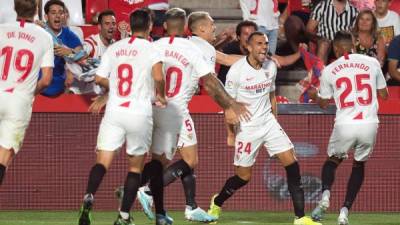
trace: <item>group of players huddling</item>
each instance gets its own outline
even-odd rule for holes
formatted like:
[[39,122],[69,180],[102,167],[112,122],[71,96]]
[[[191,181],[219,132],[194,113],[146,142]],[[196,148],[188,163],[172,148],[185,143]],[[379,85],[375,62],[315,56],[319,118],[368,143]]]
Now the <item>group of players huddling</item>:
[[[292,199],[295,216],[294,225],[318,225],[329,205],[330,191],[338,165],[346,158],[350,149],[355,149],[353,169],[349,181],[345,200],[338,219],[340,225],[348,225],[348,213],[363,182],[365,163],[372,151],[378,127],[378,111],[377,94],[386,99],[388,95],[385,80],[377,60],[358,54],[350,54],[353,48],[352,35],[346,32],[339,32],[333,42],[334,52],[338,59],[323,70],[320,89],[309,92],[322,107],[326,107],[330,98],[335,100],[337,108],[335,124],[328,146],[328,158],[322,169],[322,199],[309,217],[304,214],[304,194],[301,184],[300,167],[297,161],[293,144],[278,123],[275,91],[276,65],[268,56],[268,38],[262,33],[256,31],[249,36],[247,43],[248,53],[246,57],[228,56],[216,51],[210,43],[214,38],[215,27],[212,19],[207,12],[193,12],[187,19],[184,9],[174,8],[166,12],[164,26],[168,35],[154,42],[149,42],[149,35],[152,28],[152,21],[148,9],[139,9],[130,14],[131,37],[116,42],[109,46],[101,58],[101,63],[96,73],[95,82],[106,90],[106,94],[96,99],[91,106],[91,111],[98,112],[107,104],[104,116],[101,122],[97,142],[97,160],[90,172],[87,186],[79,216],[79,225],[90,225],[92,220],[91,214],[95,194],[115,155],[125,142],[128,161],[128,173],[123,187],[119,189],[121,198],[120,209],[114,225],[133,225],[130,210],[134,200],[138,198],[147,216],[159,225],[173,224],[173,219],[165,212],[163,199],[164,187],[179,178],[182,182],[186,199],[185,218],[192,221],[214,222],[219,219],[223,203],[242,187],[250,181],[252,169],[259,150],[264,145],[270,155],[279,159],[286,171],[288,187]],[[7,167],[21,146],[25,131],[30,121],[33,97],[51,83],[53,62],[53,46],[52,37],[40,27],[32,23],[37,7],[35,0],[14,0],[18,21],[0,25],[0,184],[3,179]],[[227,179],[219,194],[213,195],[208,213],[197,206],[195,199],[196,187],[194,169],[198,162],[196,133],[188,108],[188,104],[201,79],[209,95],[224,109],[228,132],[228,144],[235,147],[234,163],[235,175]],[[216,77],[214,70],[216,62],[233,65],[228,73],[225,88]],[[177,150],[182,159],[170,164]],[[188,38],[184,37],[186,24],[193,35]],[[146,163],[146,154],[151,152],[151,160]],[[38,81],[38,72],[41,67],[42,76]],[[154,200],[155,215],[151,212]]]

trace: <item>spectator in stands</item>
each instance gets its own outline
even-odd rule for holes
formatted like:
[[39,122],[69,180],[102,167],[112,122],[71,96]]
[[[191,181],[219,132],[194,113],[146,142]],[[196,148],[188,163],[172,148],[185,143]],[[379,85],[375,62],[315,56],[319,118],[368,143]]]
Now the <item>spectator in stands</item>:
[[383,38],[378,31],[378,24],[376,18],[371,10],[365,10],[360,12],[356,19],[355,25],[353,29],[354,43],[356,53],[367,55],[376,58],[380,63],[382,67],[385,59],[385,43]]
[[331,47],[331,42],[338,31],[345,30],[349,30],[353,27],[354,21],[358,13],[357,9],[353,6],[346,0],[325,0],[327,1],[322,1],[317,4],[311,14],[311,17],[307,25],[307,31],[314,34],[313,40],[317,42],[317,56],[324,61],[325,65],[327,63],[328,57]]
[[[99,33],[88,36],[84,41],[83,48],[86,53],[89,57],[100,61],[102,56],[106,50],[108,46],[112,44],[115,40],[113,38],[115,34],[116,30],[116,22],[115,15],[114,11],[110,10],[104,10],[99,14],[98,19],[98,25]],[[70,91],[76,94],[94,94],[92,93],[101,94],[101,88],[93,82],[88,82],[85,80],[81,79],[80,74],[75,74],[75,78],[70,89]]]
[[391,78],[387,81],[388,85],[400,85],[400,62],[399,64],[400,58],[400,35],[397,35],[391,42],[388,49],[388,70],[390,77]]
[[73,79],[66,79],[65,66],[65,61],[64,57],[71,56],[73,55],[82,49],[82,45],[79,39],[69,28],[62,25],[62,21],[65,20],[65,5],[63,1],[57,0],[49,0],[45,5],[44,9],[45,13],[46,25],[46,30],[50,33],[53,38],[54,43],[54,52],[55,56],[54,60],[53,79],[51,83],[41,94],[47,96],[51,97],[55,97],[63,93],[66,86],[69,87],[72,83]]
[[386,46],[387,45],[391,42],[394,37],[395,36],[400,35],[400,16],[395,12],[391,10],[389,10],[389,6],[392,1],[390,0],[376,0],[375,3],[376,7],[375,11],[375,15],[377,19],[378,23],[378,26],[381,34],[384,38]]
[[279,17],[280,13],[278,9],[278,0],[265,0],[261,1],[247,0],[239,0],[241,8],[243,15],[243,20],[251,20],[255,22],[258,26],[258,30],[266,34],[268,38],[269,42],[269,51],[271,54],[275,54],[277,46],[278,41],[279,27]]

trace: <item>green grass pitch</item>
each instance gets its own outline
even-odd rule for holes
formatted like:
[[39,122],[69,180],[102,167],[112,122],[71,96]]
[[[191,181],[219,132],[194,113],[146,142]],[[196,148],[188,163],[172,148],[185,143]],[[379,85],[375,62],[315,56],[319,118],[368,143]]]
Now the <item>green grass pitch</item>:
[[[0,225],[77,225],[77,212],[41,211],[0,211]],[[224,225],[289,225],[293,224],[292,214],[288,212],[223,212],[222,216],[217,224]],[[349,218],[351,225],[400,225],[400,213],[352,213]],[[95,212],[93,215],[94,218],[93,225],[112,225],[117,215],[117,212]],[[174,225],[186,225],[205,224],[203,223],[190,222],[183,219],[183,212],[171,212],[169,213],[175,220]],[[136,225],[146,225],[155,224],[155,222],[149,220],[140,212],[134,212],[133,215],[134,216]],[[330,213],[323,222],[324,225],[336,225],[337,214]]]

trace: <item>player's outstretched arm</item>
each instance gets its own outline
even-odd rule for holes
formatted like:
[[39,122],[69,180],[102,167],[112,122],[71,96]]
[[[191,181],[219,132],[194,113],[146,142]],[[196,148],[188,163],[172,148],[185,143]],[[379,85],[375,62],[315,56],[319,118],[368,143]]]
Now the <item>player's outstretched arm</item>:
[[216,62],[223,65],[227,66],[231,66],[232,65],[237,61],[243,57],[245,56],[241,55],[229,55],[224,53],[220,51],[216,51]]
[[53,67],[44,67],[40,69],[43,71],[42,72],[42,76],[41,78],[37,83],[35,91],[35,95],[38,94],[47,87],[49,86],[52,80],[53,74]]
[[204,82],[206,91],[214,100],[217,104],[225,110],[225,114],[227,122],[231,124],[235,124],[242,120],[246,121],[250,120],[251,115],[247,108],[245,104],[236,101],[228,94],[220,81],[211,73],[202,77]]
[[162,64],[163,63],[159,62],[155,64],[154,64],[152,68],[152,74],[155,84],[156,92],[156,96],[157,100],[156,105],[158,104],[162,104],[158,106],[160,106],[163,107],[167,105],[167,102],[165,96],[165,82],[162,70]]

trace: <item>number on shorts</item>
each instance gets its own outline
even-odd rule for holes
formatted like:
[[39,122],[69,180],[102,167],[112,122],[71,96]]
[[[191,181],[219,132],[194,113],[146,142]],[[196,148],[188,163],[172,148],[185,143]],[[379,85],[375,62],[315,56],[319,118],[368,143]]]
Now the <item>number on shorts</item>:
[[185,124],[187,131],[191,132],[193,129],[190,119],[186,119],[188,120],[185,120]]
[[[355,84],[357,93],[361,92],[365,90],[367,91],[367,98],[365,99],[362,97],[357,97],[357,102],[361,105],[367,105],[371,104],[372,100],[372,88],[370,84],[363,81],[367,81],[371,79],[369,74],[357,74],[355,77]],[[336,82],[336,88],[342,88],[344,85],[344,90],[339,97],[339,105],[340,109],[346,108],[348,107],[352,107],[356,104],[355,103],[354,101],[347,101],[346,99],[349,95],[352,92],[353,88],[350,78],[346,77],[340,77]]]
[[131,65],[129,64],[122,64],[118,66],[118,92],[119,96],[125,97],[129,95],[131,92],[133,76],[133,70]]
[[[183,74],[181,69],[177,67],[172,66],[167,69],[166,76],[166,93],[167,97],[171,98],[178,94],[180,90],[182,82],[182,78]],[[173,77],[175,81],[175,86],[173,87],[171,86],[172,80]]]
[[251,143],[246,143],[245,147],[244,144],[244,143],[240,141],[238,143],[238,149],[237,147],[238,154],[242,154],[244,152],[248,154],[252,153],[251,152]]
[[30,50],[26,49],[21,49],[16,52],[16,56],[14,62],[15,63],[11,63],[13,50],[14,50],[12,46],[6,46],[1,50],[0,57],[4,55],[5,55],[5,61],[4,59],[3,69],[1,77],[2,80],[7,80],[9,73],[10,65],[13,64],[15,69],[18,71],[23,73],[21,77],[16,81],[22,83],[26,78],[27,78],[30,73],[31,72],[34,60],[34,56],[32,52]]

